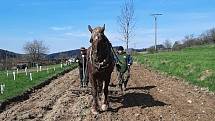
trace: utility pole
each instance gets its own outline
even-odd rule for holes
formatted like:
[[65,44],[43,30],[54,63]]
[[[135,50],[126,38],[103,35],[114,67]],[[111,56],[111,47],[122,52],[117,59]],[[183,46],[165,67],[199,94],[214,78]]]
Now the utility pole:
[[154,17],[154,20],[155,24],[154,22],[155,26],[154,24],[155,30],[155,51],[157,51],[157,17],[162,15],[164,14],[152,14],[150,15]]

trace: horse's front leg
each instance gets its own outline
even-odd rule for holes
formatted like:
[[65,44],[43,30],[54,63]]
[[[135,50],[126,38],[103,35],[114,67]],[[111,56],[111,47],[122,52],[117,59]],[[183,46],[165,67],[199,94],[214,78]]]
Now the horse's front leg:
[[91,112],[96,115],[98,114],[98,95],[97,82],[96,84],[97,79],[96,81],[95,79],[91,81],[92,87],[92,97],[93,95],[92,107]]
[[103,93],[104,91],[104,96],[101,108],[102,108],[103,111],[105,111],[109,108],[108,95],[108,88],[110,81],[110,77],[108,77],[106,81],[105,79],[104,85],[104,89]]

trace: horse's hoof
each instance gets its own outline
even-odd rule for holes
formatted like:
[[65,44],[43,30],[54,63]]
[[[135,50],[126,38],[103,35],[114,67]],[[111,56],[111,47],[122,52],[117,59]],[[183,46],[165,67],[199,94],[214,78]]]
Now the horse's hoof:
[[108,105],[104,104],[103,103],[101,107],[102,111],[106,111],[108,109]]
[[97,115],[99,114],[97,110],[92,108],[91,110],[92,114]]

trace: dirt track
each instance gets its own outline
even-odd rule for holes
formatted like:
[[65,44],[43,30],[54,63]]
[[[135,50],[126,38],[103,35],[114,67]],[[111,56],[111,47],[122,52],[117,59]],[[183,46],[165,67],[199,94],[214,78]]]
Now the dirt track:
[[[78,91],[74,91],[79,85],[78,70],[76,69],[53,81],[48,85],[32,94],[28,100],[21,102],[10,107],[7,110],[0,114],[0,120],[6,121],[15,120],[30,120],[65,121],[88,121],[92,120],[107,121],[129,121],[127,120],[133,121],[137,120],[144,121],[157,121],[161,120],[168,121],[215,121],[215,98],[214,94],[210,94],[176,79],[162,75],[144,68],[137,64],[135,64],[132,69],[132,75],[128,85],[129,88],[122,97],[116,91],[110,92],[110,107],[109,111],[100,114],[96,116],[92,115],[90,111],[91,96],[86,93],[78,93]],[[113,80],[117,79],[113,73]]]

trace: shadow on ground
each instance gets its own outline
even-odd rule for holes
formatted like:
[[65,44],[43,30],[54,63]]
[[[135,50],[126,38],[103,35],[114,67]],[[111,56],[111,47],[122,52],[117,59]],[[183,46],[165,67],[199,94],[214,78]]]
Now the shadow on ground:
[[140,87],[130,87],[126,89],[128,90],[149,90],[157,87],[153,85],[154,86],[150,86]]
[[[151,89],[157,87],[155,86],[146,86],[144,87],[132,87],[128,88],[126,93],[124,95],[120,96],[109,96],[110,102],[115,103],[121,103],[121,106],[117,107],[113,107],[109,109],[109,111],[113,112],[117,112],[120,110],[118,109],[125,108],[135,107],[137,106],[141,108],[151,107],[158,106],[162,106],[169,105],[165,103],[154,99],[149,93],[146,93]],[[130,92],[131,91],[133,92]]]

